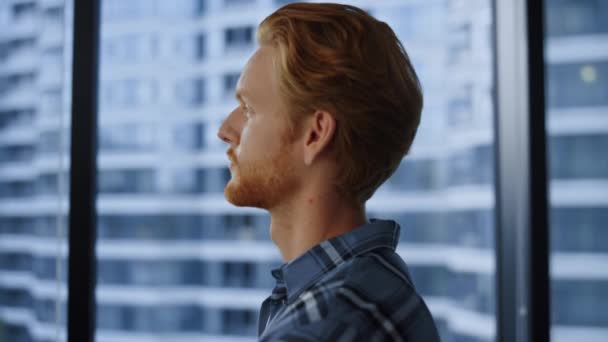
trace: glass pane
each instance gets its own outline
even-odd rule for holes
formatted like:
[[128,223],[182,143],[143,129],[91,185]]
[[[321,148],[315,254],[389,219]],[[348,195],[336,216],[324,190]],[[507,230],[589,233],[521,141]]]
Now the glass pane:
[[[99,147],[97,340],[101,342],[129,339],[153,340],[162,336],[199,340],[256,341],[258,309],[275,284],[269,270],[282,262],[277,249],[269,239],[269,217],[265,211],[233,207],[223,198],[223,189],[230,177],[224,144],[215,135],[221,123],[236,104],[233,89],[246,62],[256,47],[255,32],[260,21],[288,0],[194,1],[102,0],[102,22]],[[368,217],[395,219],[403,226],[399,253],[410,267],[417,288],[425,298],[439,326],[443,341],[491,341],[495,340],[494,181],[492,13],[491,0],[469,1],[442,0],[381,2],[351,1],[394,28],[413,61],[425,91],[425,106],[421,126],[412,151],[396,172],[368,203]]]
[[66,324],[67,234],[69,150],[71,47],[71,40],[70,1],[16,1],[0,0],[0,341],[22,342],[37,341],[65,341]]
[[547,122],[550,186],[552,321],[552,341],[608,341],[608,335],[608,248],[608,94],[608,2],[601,0],[546,0],[546,48]]
[[383,6],[369,0],[364,7],[395,30],[411,58],[423,85],[425,104],[420,127],[410,155],[405,158],[396,172],[368,203],[371,217],[395,218],[402,227],[400,246],[398,250],[409,267],[418,291],[422,293],[439,327],[442,341],[494,341],[496,332],[495,322],[494,199],[493,113],[492,30],[492,1],[453,1],[395,2]]

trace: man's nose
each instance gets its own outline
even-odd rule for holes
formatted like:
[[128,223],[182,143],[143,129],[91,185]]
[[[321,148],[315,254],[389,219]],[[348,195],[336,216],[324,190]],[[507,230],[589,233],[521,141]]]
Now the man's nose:
[[225,127],[226,121],[224,121],[220,127],[220,128],[217,133],[218,138],[225,142],[230,144],[231,143],[231,139],[230,139]]
[[229,144],[238,144],[239,136],[239,124],[237,121],[235,110],[224,120],[217,133],[218,138],[225,142]]

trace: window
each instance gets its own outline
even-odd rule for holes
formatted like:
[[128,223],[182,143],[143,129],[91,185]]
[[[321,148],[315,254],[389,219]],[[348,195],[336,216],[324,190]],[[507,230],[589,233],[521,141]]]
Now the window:
[[493,169],[492,165],[493,157],[493,152],[491,146],[485,145],[472,148],[462,151],[454,151],[453,155],[449,157],[447,162],[448,174],[448,184],[453,185],[489,184],[493,183]]
[[207,0],[196,0],[195,5],[195,13],[200,16],[206,14],[207,10]]
[[[608,255],[607,230],[608,210],[608,160],[605,147],[608,143],[608,127],[604,119],[608,102],[608,55],[588,53],[593,46],[604,46],[608,45],[607,31],[608,3],[604,1],[584,0],[579,1],[557,0],[546,0],[546,44],[547,48],[546,71],[547,119],[547,140],[550,199],[551,295],[551,340],[604,340],[608,335],[608,317],[605,310],[608,296],[608,274],[605,266]],[[597,114],[590,117],[590,111]]]
[[201,78],[197,78],[193,79],[189,79],[180,81],[176,84],[175,93],[177,100],[177,102],[185,107],[197,107],[205,103],[206,99],[206,92],[205,79]]
[[32,304],[32,299],[31,295],[28,291],[21,289],[10,289],[0,293],[0,304],[4,307],[9,307],[16,308],[20,307],[28,309]]
[[553,321],[555,325],[572,326],[603,327],[608,326],[608,318],[604,313],[604,309],[608,303],[608,280],[574,280],[564,279],[562,280],[555,280],[553,284],[553,301],[560,304],[553,311]]
[[566,36],[574,36],[588,34],[596,34],[608,32],[608,24],[605,19],[608,15],[608,5],[605,1],[599,0],[546,0],[547,14],[546,13],[547,30],[547,35],[551,37]]
[[[222,192],[229,176],[224,145],[216,142],[215,132],[236,101],[233,96],[242,68],[255,48],[255,31],[259,20],[287,1],[143,1],[102,0],[98,190],[98,251],[97,336],[100,341],[114,339],[149,339],[150,335],[200,340],[229,339],[256,339],[258,306],[275,285],[269,271],[281,264],[279,252],[270,240],[268,213],[248,208],[236,208],[225,202]],[[420,75],[425,94],[425,107],[415,147],[369,204],[368,218],[395,218],[402,227],[400,252],[410,267],[414,280],[439,324],[443,341],[492,341],[495,337],[494,249],[493,56],[491,1],[429,1],[352,1],[391,26],[400,37]],[[50,218],[30,223],[35,229],[52,233]],[[172,27],[160,33],[158,27]],[[462,317],[472,318],[462,324]]]
[[254,272],[253,270],[254,266],[252,263],[244,262],[225,262],[222,266],[222,285],[230,287],[241,287],[248,288],[254,286]]
[[32,124],[34,116],[34,111],[29,109],[22,109],[18,110],[11,110],[5,111],[0,113],[0,135],[4,132],[8,133],[14,129],[22,129],[27,127]]
[[204,149],[206,140],[206,125],[203,123],[188,123],[176,126],[173,131],[173,137],[175,146],[178,147],[184,151],[192,152]]
[[436,160],[422,159],[416,159],[414,160],[404,160],[388,181],[391,189],[400,191],[431,190],[440,187],[439,170],[439,166]]
[[34,194],[34,189],[31,183],[26,181],[16,181],[12,182],[4,182],[0,183],[0,198],[22,197],[28,197]]
[[596,106],[608,106],[608,69],[608,61],[594,61],[588,62],[582,62],[563,64],[549,64],[547,72],[548,76],[548,84],[553,85],[548,90],[548,105],[553,108]]
[[[168,215],[151,214],[147,215],[103,215],[98,218],[98,235],[105,240],[110,240],[121,239],[130,240],[137,239],[142,241],[159,240],[157,241],[176,240],[200,239],[206,226],[207,217],[199,215]],[[164,227],[172,227],[172,229],[167,229]]]
[[122,152],[129,151],[139,151],[144,152],[154,150],[157,144],[155,128],[150,125],[144,125],[127,124],[123,125],[106,126],[100,129],[99,137],[98,141],[99,149],[106,151]]
[[450,33],[452,37],[450,40],[449,47],[447,52],[451,63],[454,64],[462,63],[471,57],[472,47],[472,38],[471,23],[464,23],[454,28],[456,29]]
[[608,211],[604,208],[600,206],[579,208],[573,206],[569,207],[564,206],[551,209],[551,218],[553,233],[551,236],[551,244],[554,249],[565,252],[573,252],[604,253],[608,252],[608,246],[605,242],[608,236],[608,232],[605,228],[608,223]]
[[240,74],[238,73],[232,73],[228,74],[223,75],[223,93],[224,93],[226,97],[230,97],[234,95]]
[[448,114],[447,119],[450,126],[455,128],[470,125],[474,119],[472,116],[473,109],[472,88],[471,86],[465,86],[455,92],[455,96],[448,100]]
[[549,139],[550,166],[550,172],[553,179],[608,179],[608,160],[605,156],[605,147],[608,143],[608,135],[604,134],[590,134],[583,133],[572,135],[554,135]]
[[257,315],[254,311],[250,310],[232,310],[228,309],[222,311],[222,322],[224,322],[222,329],[222,333],[228,335],[251,335],[255,334],[256,328]]
[[256,0],[225,0],[223,1],[224,7],[229,8],[234,6],[238,7],[239,6],[248,6],[255,5]]
[[98,191],[102,193],[114,194],[129,193],[149,193],[155,191],[156,187],[155,174],[155,170],[138,169],[140,170],[108,170],[100,173],[98,183]]
[[100,47],[101,51],[100,56],[103,61],[114,63],[128,64],[141,63],[147,63],[159,57],[159,35],[155,32],[143,34],[128,34],[117,36],[111,36],[103,40]]
[[224,31],[224,39],[225,45],[227,49],[234,48],[248,48],[252,46],[253,40],[253,27],[249,26],[241,27],[229,28]]
[[5,145],[0,147],[0,162],[25,162],[31,160],[34,154],[34,148],[30,145]]
[[27,17],[31,17],[35,15],[37,10],[37,7],[35,3],[17,3],[13,5],[12,10],[12,14],[13,18],[18,20]]
[[195,37],[195,58],[198,60],[202,60],[206,58],[207,52],[207,46],[206,48],[207,39],[205,34],[197,34]]

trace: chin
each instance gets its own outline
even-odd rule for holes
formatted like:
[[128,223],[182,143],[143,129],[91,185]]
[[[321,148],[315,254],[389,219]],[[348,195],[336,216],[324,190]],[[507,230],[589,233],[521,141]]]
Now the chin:
[[262,190],[258,187],[248,187],[238,183],[231,179],[224,189],[224,196],[228,202],[238,207],[252,207],[264,209],[268,207],[264,200],[265,196],[259,191]]
[[244,207],[254,207],[269,210],[281,203],[293,192],[298,188],[298,181],[289,162],[287,153],[283,153],[273,160],[266,160],[239,166],[232,167],[232,177],[228,182],[224,190],[224,195],[227,200],[235,206]]

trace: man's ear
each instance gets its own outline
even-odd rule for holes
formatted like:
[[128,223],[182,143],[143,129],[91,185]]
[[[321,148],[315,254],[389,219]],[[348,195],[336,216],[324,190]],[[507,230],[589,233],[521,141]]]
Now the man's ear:
[[336,129],[336,121],[332,115],[329,112],[318,110],[309,119],[308,124],[305,130],[304,149],[304,161],[306,165],[311,165],[314,160],[325,150],[327,149],[334,137]]

